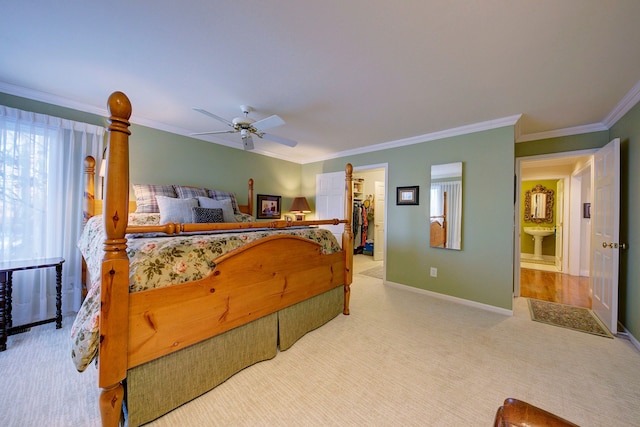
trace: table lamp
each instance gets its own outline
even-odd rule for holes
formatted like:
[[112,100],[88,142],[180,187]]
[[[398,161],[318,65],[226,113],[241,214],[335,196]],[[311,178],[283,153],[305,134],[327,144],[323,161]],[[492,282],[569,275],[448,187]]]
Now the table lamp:
[[305,197],[296,197],[293,201],[291,206],[290,211],[295,214],[295,219],[298,221],[303,221],[305,218],[305,214],[311,212],[309,205]]

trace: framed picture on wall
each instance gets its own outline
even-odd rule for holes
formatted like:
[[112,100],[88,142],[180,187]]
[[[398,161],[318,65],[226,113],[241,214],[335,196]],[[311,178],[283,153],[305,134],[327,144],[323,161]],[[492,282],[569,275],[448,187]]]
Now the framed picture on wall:
[[408,186],[406,187],[397,187],[397,198],[396,205],[419,205],[419,186]]
[[591,208],[591,204],[589,203],[584,203],[583,206],[583,218],[590,218],[591,216],[591,212],[590,214]]
[[281,196],[269,195],[265,195],[257,194],[257,219],[281,219]]

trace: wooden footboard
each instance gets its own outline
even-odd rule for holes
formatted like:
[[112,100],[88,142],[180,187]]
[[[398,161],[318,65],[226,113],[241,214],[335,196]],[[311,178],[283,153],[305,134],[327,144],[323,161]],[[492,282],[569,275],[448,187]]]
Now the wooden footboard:
[[327,255],[321,254],[319,245],[306,239],[285,235],[276,235],[245,246],[218,259],[217,266],[210,276],[198,281],[130,294],[129,323],[130,327],[128,365],[132,367],[178,350],[259,318],[336,287],[344,284],[344,258],[342,253]]
[[[122,385],[128,369],[171,353],[340,286],[344,287],[344,314],[349,314],[350,285],[352,281],[353,239],[351,228],[351,165],[347,165],[345,183],[345,219],[330,222],[345,224],[341,252],[325,255],[321,253],[319,245],[307,240],[288,235],[273,236],[247,245],[217,259],[214,271],[202,280],[158,289],[129,294],[129,263],[125,233],[133,229],[127,225],[129,206],[129,153],[128,144],[131,104],[124,93],[115,92],[109,99],[110,122],[103,213],[106,237],[102,264],[99,360],[100,408],[103,426],[117,426],[120,420],[124,390]],[[166,231],[171,233],[216,228],[208,225],[190,225],[170,224]],[[283,222],[259,223],[260,226],[286,227],[293,224]],[[295,225],[327,224],[327,221],[304,221]],[[95,169],[95,162],[87,165],[87,169]],[[155,231],[147,227],[144,231]]]

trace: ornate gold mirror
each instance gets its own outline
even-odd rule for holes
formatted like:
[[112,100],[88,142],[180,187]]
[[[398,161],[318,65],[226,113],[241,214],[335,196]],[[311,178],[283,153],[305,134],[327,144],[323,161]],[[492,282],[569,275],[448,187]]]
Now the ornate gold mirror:
[[548,189],[538,183],[532,190],[525,191],[525,198],[524,221],[526,222],[543,223],[553,223],[554,190]]

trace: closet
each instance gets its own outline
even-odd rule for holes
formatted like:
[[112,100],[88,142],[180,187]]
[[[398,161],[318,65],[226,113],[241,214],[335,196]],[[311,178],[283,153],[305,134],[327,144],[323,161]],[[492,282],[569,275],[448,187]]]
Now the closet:
[[352,223],[354,238],[354,254],[360,254],[373,255],[373,234],[369,232],[370,223],[373,226],[374,216],[374,195],[365,191],[365,177],[354,177],[352,182],[353,202],[353,214]]

